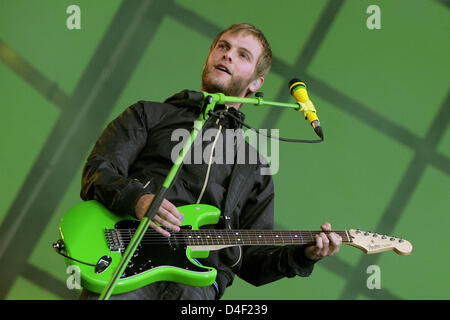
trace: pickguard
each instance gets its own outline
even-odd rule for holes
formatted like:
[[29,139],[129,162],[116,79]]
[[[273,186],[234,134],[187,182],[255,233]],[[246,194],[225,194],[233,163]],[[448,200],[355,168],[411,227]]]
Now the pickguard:
[[[124,279],[138,275],[158,267],[174,267],[189,271],[198,272],[206,272],[209,270],[200,267],[192,263],[188,258],[186,254],[186,247],[182,241],[178,241],[174,232],[170,238],[164,238],[168,241],[149,244],[146,244],[145,237],[140,243],[134,253],[120,279]],[[115,229],[135,229],[139,226],[139,221],[127,220],[123,220],[115,223]],[[181,229],[189,229],[191,226],[182,226]],[[128,245],[129,241],[124,240],[124,244]]]

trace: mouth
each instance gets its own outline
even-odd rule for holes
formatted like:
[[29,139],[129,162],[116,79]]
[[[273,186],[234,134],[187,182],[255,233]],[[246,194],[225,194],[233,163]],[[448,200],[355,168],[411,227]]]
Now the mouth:
[[214,68],[220,71],[228,74],[231,75],[231,73],[225,66],[218,64],[220,65],[218,65]]

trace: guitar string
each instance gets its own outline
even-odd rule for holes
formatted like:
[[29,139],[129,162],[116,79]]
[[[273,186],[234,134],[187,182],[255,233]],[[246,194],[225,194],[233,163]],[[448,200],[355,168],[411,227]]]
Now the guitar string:
[[[237,244],[241,243],[246,244],[293,244],[304,244],[314,242],[315,236],[323,231],[298,231],[284,230],[280,231],[270,230],[228,230],[206,229],[204,230],[182,230],[176,233],[171,234],[175,236],[168,239],[157,232],[152,230],[147,232],[141,241],[144,244],[168,244],[172,241],[180,242],[187,245],[220,245]],[[136,229],[113,229],[119,231],[123,242],[130,241]],[[348,233],[345,231],[332,231],[341,236],[344,242],[352,242],[348,238]],[[179,239],[181,234],[181,239]]]
[[[197,230],[183,230],[174,233],[179,234],[207,235],[207,233],[215,233],[219,235],[241,235],[246,236],[253,235],[276,236],[285,236],[283,237],[292,236],[306,236],[311,237],[324,231],[302,231],[280,230],[232,230],[211,229]],[[135,231],[137,229],[106,229],[110,231],[116,230],[122,233],[127,232],[132,235],[131,231]],[[144,236],[159,236],[163,237],[161,234],[153,230],[149,230]],[[326,233],[333,232],[345,237],[348,238],[346,231],[331,231]]]
[[[292,233],[290,232],[279,232],[275,233],[259,232],[254,231],[252,232],[242,232],[238,233],[234,232],[200,232],[186,231],[182,231],[177,233],[171,233],[174,235],[181,235],[193,240],[198,239],[207,240],[214,239],[233,240],[241,238],[247,240],[256,240],[258,241],[267,239],[280,240],[293,239],[291,240],[306,239],[314,239],[315,234],[318,234],[319,232],[312,234],[300,234],[297,232]],[[164,239],[165,237],[156,232],[144,235],[144,239],[148,240],[157,239]],[[121,237],[123,238],[132,237],[132,233],[125,234],[121,230]],[[347,240],[348,238],[345,232],[335,232],[340,235],[343,236],[344,240]]]
[[[222,237],[228,237],[232,236],[233,240],[239,236],[243,238],[248,238],[245,240],[261,240],[262,237],[266,238],[281,239],[291,238],[294,239],[303,238],[312,239],[315,235],[320,233],[320,231],[314,232],[309,232],[305,236],[305,232],[299,233],[298,231],[292,232],[288,231],[278,232],[268,232],[267,230],[261,231],[242,231],[238,232],[225,230],[217,230],[213,231],[195,230],[193,231],[183,230],[180,232],[171,233],[174,235],[181,235],[189,237],[193,239],[208,239],[213,236],[216,240]],[[155,238],[164,239],[164,237],[155,231],[153,232],[147,232],[144,236],[145,239],[150,239]],[[124,234],[124,229],[118,230],[121,232],[121,237],[132,237],[135,229],[125,229],[125,232],[128,232],[128,235]],[[338,234],[346,240],[348,239],[347,233],[344,231],[332,231]]]

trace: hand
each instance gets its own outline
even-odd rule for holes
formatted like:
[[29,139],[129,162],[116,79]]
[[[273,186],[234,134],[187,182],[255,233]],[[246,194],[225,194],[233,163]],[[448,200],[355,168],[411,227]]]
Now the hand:
[[[161,227],[162,226],[177,232],[181,229],[179,227],[184,219],[184,217],[173,204],[166,199],[164,199],[159,209],[152,220],[149,226],[161,234],[166,237],[170,237],[170,232],[169,232]],[[153,194],[145,194],[139,198],[135,208],[136,216],[138,219],[142,219],[147,211],[155,195]],[[161,226],[157,225],[155,222],[159,223]]]
[[[305,253],[306,257],[312,260],[318,260],[324,257],[331,256],[335,254],[339,251],[341,243],[342,243],[342,238],[337,234],[333,232],[327,234],[321,233],[315,236],[315,244],[307,246],[305,249]],[[331,231],[331,224],[327,222],[321,226],[322,231]]]

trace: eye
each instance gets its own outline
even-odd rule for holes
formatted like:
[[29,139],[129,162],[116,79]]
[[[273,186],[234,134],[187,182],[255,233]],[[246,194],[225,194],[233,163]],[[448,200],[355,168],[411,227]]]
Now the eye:
[[251,57],[249,53],[245,50],[239,50],[239,57],[242,59],[249,61],[251,60]]
[[219,43],[217,47],[220,49],[226,49],[227,47],[224,43],[220,43],[220,45]]

